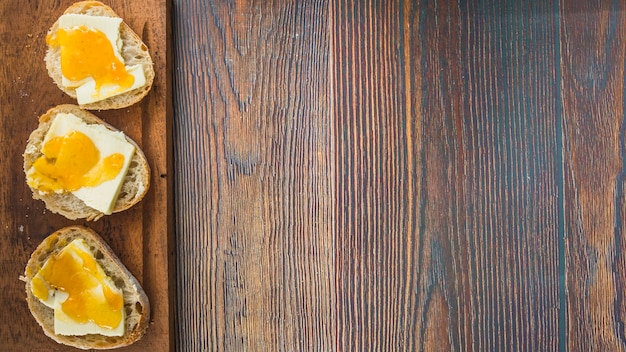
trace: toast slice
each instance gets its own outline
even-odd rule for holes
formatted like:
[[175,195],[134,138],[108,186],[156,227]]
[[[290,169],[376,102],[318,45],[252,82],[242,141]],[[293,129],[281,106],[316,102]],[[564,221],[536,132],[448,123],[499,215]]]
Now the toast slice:
[[[117,109],[129,106],[138,102],[148,94],[153,83],[155,74],[151,57],[147,47],[139,36],[123,21],[120,27],[120,38],[122,41],[121,55],[126,66],[142,65],[146,81],[144,85],[133,90],[98,101],[92,103],[81,105],[81,108],[89,110],[96,110]],[[66,87],[63,84],[61,68],[61,51],[59,46],[55,46],[48,44],[48,48],[45,56],[46,67],[49,75],[60,89],[73,98],[77,98],[76,88]],[[74,4],[67,8],[64,14],[80,14],[96,16],[113,17],[120,18],[109,6],[97,1],[82,1]],[[59,28],[59,20],[57,20],[48,32],[48,37],[55,36]]]
[[[122,184],[119,194],[115,202],[112,213],[120,212],[131,207],[140,201],[147,192],[150,186],[150,169],[147,159],[137,144],[125,135],[127,141],[136,148]],[[26,175],[35,161],[43,155],[41,150],[43,141],[57,114],[62,113],[70,113],[80,118],[88,124],[100,124],[112,131],[118,130],[87,111],[83,110],[76,105],[64,104],[52,108],[39,118],[39,125],[30,135],[23,155],[24,159],[24,171]],[[70,192],[59,193],[51,192],[45,193],[33,188],[29,185],[33,193],[33,198],[43,200],[48,210],[62,215],[71,220],[82,219],[94,221],[105,215],[104,213],[88,206],[80,199]]]
[[[110,349],[129,345],[140,339],[145,333],[149,325],[150,315],[150,306],[148,298],[138,281],[128,270],[104,240],[94,231],[88,228],[80,226],[69,226],[61,229],[47,236],[32,254],[26,266],[24,276],[20,278],[25,282],[27,303],[30,311],[38,323],[43,329],[45,334],[59,343],[82,349]],[[55,335],[54,330],[54,310],[43,304],[32,292],[31,287],[32,280],[48,259],[74,240],[74,239],[82,239],[106,274],[123,293],[125,317],[125,331],[123,336],[116,337],[93,334],[78,336]]]

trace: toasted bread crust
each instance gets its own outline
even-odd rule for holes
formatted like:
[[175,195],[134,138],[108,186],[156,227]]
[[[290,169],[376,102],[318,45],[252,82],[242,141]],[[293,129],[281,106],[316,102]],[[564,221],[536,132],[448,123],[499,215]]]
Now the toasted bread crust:
[[[94,230],[81,226],[71,226],[59,230],[47,237],[36,249],[32,254],[26,266],[24,276],[27,303],[30,311],[47,336],[59,343],[82,349],[111,349],[129,345],[140,339],[145,333],[149,325],[150,315],[150,306],[149,301],[139,282],[128,270],[109,246]],[[122,337],[110,337],[94,334],[82,336],[64,336],[54,334],[54,319],[53,310],[42,303],[34,296],[31,290],[31,281],[50,256],[54,255],[76,238],[82,238],[94,254],[96,259],[105,272],[122,291],[124,296],[124,306],[126,311],[125,332]]]
[[[142,151],[135,141],[126,136],[128,142],[135,146],[135,151],[118,197],[114,206],[113,213],[124,211],[142,200],[150,186],[150,168],[146,158]],[[100,124],[112,131],[119,131],[91,113],[71,104],[63,104],[50,109],[39,118],[38,128],[32,132],[29,138],[23,155],[24,159],[24,170],[26,174],[36,160],[41,156],[41,145],[48,130],[57,114],[62,113],[71,113],[83,120],[88,124]],[[33,198],[43,200],[48,210],[62,215],[71,220],[82,219],[94,221],[106,215],[100,211],[87,206],[84,202],[71,193],[42,193],[31,187]]]
[[[123,108],[134,104],[138,102],[148,94],[154,81],[155,74],[152,60],[147,47],[139,36],[123,21],[120,27],[120,36],[122,40],[122,49],[121,54],[125,61],[126,65],[131,66],[140,64],[143,68],[146,79],[146,84],[134,90],[99,101],[88,104],[80,105],[82,109],[93,110],[103,110]],[[58,87],[67,94],[74,99],[77,97],[75,88],[64,87],[62,83],[62,76],[60,64],[60,48],[49,45],[44,59],[48,73]],[[75,3],[65,10],[64,14],[83,14],[108,17],[120,18],[109,6],[97,1],[84,1]],[[48,32],[48,36],[54,36],[59,28],[59,21],[57,20]]]

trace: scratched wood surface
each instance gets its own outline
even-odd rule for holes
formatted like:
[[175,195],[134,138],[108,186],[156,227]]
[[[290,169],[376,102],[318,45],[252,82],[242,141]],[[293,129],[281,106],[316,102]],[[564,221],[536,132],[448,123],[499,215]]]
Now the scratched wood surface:
[[622,1],[527,0],[431,1],[222,1],[174,1],[174,93],[175,111],[176,220],[178,251],[177,347],[181,350],[451,351],[623,351],[626,343],[625,179],[624,66],[626,7]]
[[173,309],[175,290],[173,254],[174,248],[171,160],[171,126],[172,120],[170,42],[170,0],[151,0],[140,2],[121,0],[105,1],[139,34],[150,49],[156,73],[154,85],[149,94],[139,103],[122,110],[93,112],[135,140],[145,153],[151,168],[151,181],[150,190],[141,202],[127,211],[107,216],[95,222],[71,221],[45,210],[43,202],[32,199],[32,194],[25,181],[22,155],[29,135],[37,126],[39,116],[55,105],[75,102],[57,88],[47,74],[44,61],[46,32],[73,1],[22,0],[18,1],[0,1],[0,116],[0,254],[0,351],[71,351],[76,349],[60,345],[46,336],[30,313],[25,298],[24,283],[19,279],[31,254],[46,236],[65,226],[78,224],[90,227],[100,234],[142,285],[150,300],[152,311],[149,330],[143,339],[124,351],[174,351],[174,314]]

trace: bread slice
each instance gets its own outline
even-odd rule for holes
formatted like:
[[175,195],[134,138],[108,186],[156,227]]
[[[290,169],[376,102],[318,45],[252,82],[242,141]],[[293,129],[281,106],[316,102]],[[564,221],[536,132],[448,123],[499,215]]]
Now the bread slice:
[[[48,236],[36,249],[32,254],[26,266],[24,276],[20,278],[25,281],[26,297],[29,309],[36,320],[43,329],[45,334],[59,343],[82,349],[110,349],[129,345],[140,339],[145,333],[149,324],[150,314],[150,306],[148,298],[137,280],[128,270],[104,240],[94,231],[88,228],[80,226],[70,226],[59,230]],[[125,314],[125,332],[123,336],[117,337],[112,337],[95,334],[80,336],[71,336],[55,335],[54,330],[54,311],[42,303],[38,298],[33,295],[31,288],[31,281],[48,259],[77,238],[83,239],[86,245],[92,252],[96,260],[107,275],[123,293]]]
[[[137,144],[127,136],[127,141],[135,146],[135,152],[132,158],[126,175],[123,181],[120,192],[114,206],[113,213],[119,212],[128,209],[141,200],[148,191],[150,184],[150,168],[145,156]],[[91,113],[82,109],[76,105],[64,104],[52,108],[40,117],[38,128],[32,132],[29,138],[23,155],[24,159],[24,170],[26,174],[35,161],[42,156],[41,147],[47,132],[57,114],[62,113],[71,113],[83,120],[88,124],[101,124],[113,131],[117,130]],[[62,215],[71,220],[81,219],[96,220],[106,215],[100,211],[87,206],[84,202],[71,193],[42,193],[31,187],[34,199],[40,199],[44,201],[47,209],[51,211]]]
[[[120,27],[120,37],[122,41],[122,45],[121,54],[127,66],[142,65],[146,79],[146,84],[134,90],[99,101],[83,105],[81,107],[88,110],[96,110],[117,109],[133,105],[147,95],[153,83],[155,74],[152,60],[147,47],[136,33],[123,21]],[[49,45],[45,56],[46,67],[50,76],[59,88],[73,98],[77,97],[75,88],[64,87],[62,83],[62,75],[60,61],[60,47]],[[82,1],[74,4],[67,8],[64,14],[82,14],[96,16],[115,17],[120,18],[111,8],[98,1]],[[57,20],[48,32],[48,36],[54,36],[59,28],[59,21]]]

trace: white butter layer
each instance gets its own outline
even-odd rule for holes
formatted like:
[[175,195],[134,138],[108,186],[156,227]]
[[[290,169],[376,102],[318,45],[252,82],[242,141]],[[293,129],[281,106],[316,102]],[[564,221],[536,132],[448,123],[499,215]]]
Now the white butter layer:
[[55,137],[64,136],[73,131],[78,131],[89,137],[99,151],[101,160],[106,157],[112,154],[119,153],[124,156],[124,162],[120,171],[116,177],[110,180],[93,187],[83,187],[73,192],[72,193],[90,207],[99,211],[105,214],[111,214],[116,200],[122,185],[130,163],[135,151],[135,147],[127,141],[124,135],[121,131],[114,132],[101,125],[94,124],[90,125],[86,124],[83,120],[70,113],[58,113],[44,138],[43,145],[51,139]]
[[102,85],[98,91],[96,88],[96,82],[91,78],[87,78],[80,86],[76,88],[77,102],[82,105],[99,101],[126,92],[130,91],[143,86],[146,82],[146,80],[142,65],[134,65],[136,66],[127,67],[127,72],[133,76],[134,78],[133,84],[127,89],[122,89],[117,85],[112,84]]
[[84,26],[90,29],[94,29],[100,31],[105,34],[105,35],[110,42],[114,49],[116,55],[123,63],[123,59],[120,53],[122,42],[120,36],[120,26],[122,22],[122,19],[117,17],[93,16],[84,14],[64,14],[59,19],[59,27],[67,30],[77,27]]
[[[62,310],[61,306],[68,296],[65,292],[58,292],[55,296],[54,308],[54,330],[56,335],[75,336],[81,336],[89,334],[97,334],[107,336],[124,336],[125,318],[125,314],[123,308],[122,311],[123,317],[119,325],[113,329],[104,328],[91,321],[84,323],[77,323]],[[103,295],[101,285],[92,292]]]
[[[62,75],[62,85],[69,88],[76,88],[77,102],[82,105],[100,101],[133,90],[142,86],[146,83],[145,74],[141,65],[126,66],[126,71],[134,77],[134,83],[129,87],[124,89],[117,85],[110,84],[101,86],[99,90],[96,87],[96,83],[93,78],[89,77],[79,81],[73,81]],[[94,16],[82,14],[65,14],[60,17],[59,22],[59,27],[67,30],[77,27],[83,26],[90,29],[94,29],[103,32],[113,47],[116,57],[123,63],[125,63],[121,53],[123,43],[120,37],[120,26],[123,19],[114,17]]]
[[[98,334],[106,336],[123,336],[125,329],[125,313],[122,308],[122,319],[119,325],[113,329],[105,328],[101,327],[93,322],[79,323],[75,321],[62,310],[62,304],[69,296],[67,293],[53,289],[48,286],[49,295],[46,300],[40,300],[43,304],[54,310],[54,328],[55,334],[69,336],[80,336],[90,334]],[[68,245],[61,250],[60,253],[68,252],[73,256],[80,260],[80,256],[72,249],[74,245],[83,251],[93,256],[90,250],[84,243],[82,239],[75,239]],[[106,280],[108,286],[119,294],[122,294],[121,290],[117,288],[111,280],[107,276]],[[102,286],[101,285],[96,288],[92,292],[103,297],[104,295]],[[40,271],[47,267],[49,260],[44,263]],[[34,277],[41,277],[39,271]],[[98,270],[103,270],[101,269],[98,264]]]

